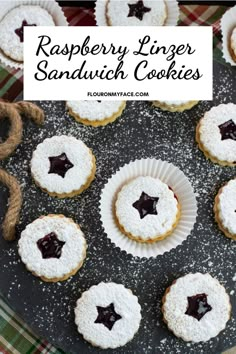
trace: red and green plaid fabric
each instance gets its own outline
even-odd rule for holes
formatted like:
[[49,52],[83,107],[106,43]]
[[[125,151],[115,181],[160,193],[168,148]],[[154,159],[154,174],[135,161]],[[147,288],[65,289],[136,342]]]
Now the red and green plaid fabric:
[[[61,350],[57,349],[44,340],[38,338],[22,320],[9,308],[4,299],[0,297],[0,354],[42,354],[63,353]],[[187,5],[189,6],[180,6],[180,18],[179,25],[183,26],[194,25],[209,25],[213,26],[214,40],[214,55],[216,59],[222,61],[221,46],[220,20],[227,8],[222,6]],[[6,68],[0,66],[0,97],[12,101],[22,94],[23,88],[23,74],[21,70],[13,70]],[[95,25],[93,10],[75,7],[65,7],[63,9],[68,21],[71,26],[91,26]]]

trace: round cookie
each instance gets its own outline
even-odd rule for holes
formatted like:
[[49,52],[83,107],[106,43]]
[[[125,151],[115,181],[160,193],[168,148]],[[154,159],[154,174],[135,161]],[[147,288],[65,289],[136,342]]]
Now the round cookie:
[[230,317],[231,311],[231,306],[229,297],[224,288],[220,283],[209,274],[195,273],[197,274],[188,274],[174,281],[170,287],[166,291],[162,301],[163,302],[162,309],[164,320],[169,328],[176,336],[181,338],[185,341],[198,342],[205,342],[218,335],[226,326],[226,324]]
[[23,43],[24,45],[23,28],[26,26],[54,26],[55,24],[51,15],[44,9],[39,6],[33,5],[21,5],[10,10],[0,22],[0,48],[4,53],[5,55],[18,62],[23,62]]
[[199,101],[188,101],[184,100],[182,101],[153,101],[153,106],[160,108],[165,111],[176,112],[182,112],[186,110],[188,110],[195,106],[198,102]]
[[75,118],[75,120],[86,125],[90,125],[95,127],[99,126],[103,126],[116,120],[122,113],[126,105],[126,101],[90,101],[84,100],[82,101],[67,101],[66,105],[69,110],[69,114]]
[[125,0],[121,1],[113,0],[108,0],[106,8],[106,16],[107,22],[109,26],[163,26],[167,17],[167,10],[166,5],[164,0],[153,1],[147,0]]
[[136,332],[138,331],[141,319],[141,308],[138,302],[138,298],[128,289],[125,288],[122,284],[110,283],[103,283],[93,286],[89,290],[84,292],[81,297],[77,300],[77,304],[75,310],[75,322],[78,328],[78,332],[82,334],[85,340],[89,342],[94,346],[104,349],[121,347],[131,340],[132,340]]
[[236,62],[236,27],[235,27],[232,32],[230,39],[230,43],[229,47],[231,55],[234,61]]
[[54,282],[66,280],[73,275],[82,267],[86,254],[87,245],[83,234],[79,226],[71,219],[67,218],[63,215],[47,215],[39,218],[27,226],[21,235],[18,245],[18,251],[22,261],[26,266],[26,268],[36,276],[47,282]]
[[236,179],[232,179],[221,188],[216,196],[214,206],[215,218],[221,231],[228,237],[236,240]]
[[177,224],[180,216],[180,206],[176,197],[168,185],[156,178],[147,176],[145,177],[138,177],[133,180],[124,186],[118,194],[115,206],[115,215],[118,226],[123,234],[136,241],[144,243],[149,243],[161,240],[170,235]]
[[89,187],[95,176],[96,167],[95,158],[91,151],[82,141],[75,138],[62,135],[63,136],[55,136],[46,139],[40,144],[37,147],[33,154],[31,162],[31,173],[35,182],[42,190],[47,192],[51,196],[55,196],[61,198],[72,197],[81,193]]
[[200,121],[197,126],[196,133],[196,140],[200,149],[202,150],[206,157],[215,163],[217,163],[223,166],[236,166],[236,105],[232,103],[227,104],[221,104],[218,106],[211,108],[210,111],[206,112],[204,116]]

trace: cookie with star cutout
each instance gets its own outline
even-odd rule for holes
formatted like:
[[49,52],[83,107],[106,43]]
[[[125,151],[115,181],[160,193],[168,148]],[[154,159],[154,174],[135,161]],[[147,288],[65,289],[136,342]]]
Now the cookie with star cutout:
[[204,274],[198,273],[192,274],[190,273],[175,280],[170,287],[167,288],[162,301],[162,308],[163,318],[169,329],[178,337],[185,341],[198,342],[205,342],[218,335],[221,331],[225,329],[227,323],[230,318],[231,312],[231,306],[229,297],[224,287],[220,284],[218,280],[214,278],[209,274]]
[[153,1],[147,0],[124,0],[120,1],[114,0],[108,0],[106,6],[106,21],[109,26],[160,26],[164,25],[167,17],[167,8],[164,0]]
[[0,48],[5,55],[10,58],[17,62],[23,62],[24,31],[23,32],[24,27],[29,26],[55,26],[54,20],[48,11],[39,6],[35,5],[23,5],[16,7],[7,13],[0,23]]
[[197,102],[199,101],[185,101],[187,100],[179,101],[172,101],[166,100],[168,101],[152,101],[153,106],[154,106],[163,110],[163,111],[178,112],[182,112],[186,110],[188,110],[192,108],[199,103]]
[[132,340],[139,328],[141,319],[141,308],[138,302],[138,298],[128,289],[121,284],[112,283],[104,283],[102,282],[97,285],[92,286],[89,290],[85,291],[77,301],[75,312],[75,321],[78,331],[84,338],[87,341],[96,347],[99,347],[103,349],[112,348],[112,349],[123,346],[127,343]]
[[76,273],[82,266],[86,256],[87,245],[83,233],[78,225],[73,220],[62,215],[54,215],[50,214],[50,215],[40,217],[27,226],[24,231],[22,231],[18,245],[18,251],[22,261],[28,270],[45,282],[51,282],[64,281]]
[[75,120],[83,124],[92,126],[96,127],[100,126],[104,126],[115,121],[122,113],[126,105],[126,101],[92,101],[82,100],[80,101],[67,101],[66,105],[69,111],[69,114],[75,118]]
[[82,141],[72,137],[61,135],[63,136],[55,136],[46,139],[40,144],[37,147],[33,154],[31,162],[31,173],[34,181],[40,188],[51,196],[62,198],[73,197],[81,193],[86,189],[87,189],[95,177],[96,167],[96,163],[95,158],[92,152]]
[[232,57],[236,64],[236,27],[235,27],[232,32],[231,36],[230,37],[229,49]]
[[230,238],[236,241],[236,179],[232,179],[223,186],[221,187],[216,196],[215,199],[214,207],[215,219],[220,229],[224,234],[225,236]]
[[213,162],[223,166],[236,166],[236,105],[232,103],[222,104],[218,106],[212,108],[207,112],[205,114],[198,124],[196,130],[196,140],[201,151],[202,150],[205,156]]
[[142,176],[134,179],[122,187],[122,188],[118,193],[115,205],[115,216],[117,224],[122,233],[134,240],[143,243],[150,243],[162,240],[171,234],[175,227],[176,227],[180,217],[180,204],[178,201],[177,197],[169,186],[158,179],[149,176],[143,177]]

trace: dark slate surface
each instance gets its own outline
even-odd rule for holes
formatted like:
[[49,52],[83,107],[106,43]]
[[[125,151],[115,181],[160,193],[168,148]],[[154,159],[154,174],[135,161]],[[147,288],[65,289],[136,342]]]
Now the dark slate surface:
[[[90,128],[77,123],[65,113],[65,104],[61,102],[39,102],[46,113],[46,122],[43,128],[39,128],[29,121],[25,121],[23,142],[11,158],[0,164],[20,180],[24,194],[24,201],[17,233],[17,238],[26,225],[41,215],[52,213],[62,213],[73,218],[80,224],[88,242],[88,255],[85,263],[80,272],[68,281],[62,283],[48,284],[42,282],[28,272],[20,261],[17,251],[17,241],[9,244],[0,237],[0,284],[1,292],[9,303],[36,332],[69,353],[147,353],[216,354],[236,344],[236,309],[235,305],[236,263],[236,243],[224,237],[215,224],[212,209],[214,196],[221,185],[226,181],[235,176],[235,168],[223,168],[207,161],[198,149],[194,140],[195,126],[205,111],[213,105],[230,102],[236,103],[236,70],[215,63],[214,102],[202,102],[190,111],[183,113],[168,113],[152,108],[149,102],[128,102],[124,114],[115,123],[103,128]],[[99,218],[99,198],[100,192],[106,181],[118,168],[133,159],[153,157],[172,162],[185,172],[196,190],[199,207],[199,215],[194,230],[183,245],[156,259],[135,259],[113,247],[103,232]],[[163,322],[160,307],[161,298],[165,289],[176,278],[188,272],[208,272],[217,277],[226,288],[231,297],[233,308],[232,318],[223,332],[216,338],[206,343],[196,344],[187,344],[170,333]],[[139,332],[132,341],[122,348],[111,351],[101,351],[87,344],[77,332],[74,323],[74,307],[77,299],[83,291],[101,281],[113,281],[122,283],[129,288],[139,297],[143,317]],[[62,201],[50,197],[35,186],[30,176],[29,163],[33,151],[42,140],[56,134],[67,134],[80,138],[92,149],[97,158],[97,176],[91,187],[79,197]],[[8,194],[7,190],[0,185],[0,218],[5,213]],[[0,137],[7,134],[7,120],[0,128]]]

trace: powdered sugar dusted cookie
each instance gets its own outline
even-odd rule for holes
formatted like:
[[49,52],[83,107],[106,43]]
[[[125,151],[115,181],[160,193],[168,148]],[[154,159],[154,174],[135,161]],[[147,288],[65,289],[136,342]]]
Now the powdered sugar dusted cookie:
[[37,219],[26,227],[26,228],[22,233],[18,244],[20,257],[25,264],[28,270],[45,281],[49,282],[53,282],[65,280],[77,272],[82,265],[86,256],[86,242],[83,234],[78,225],[74,223],[72,219],[67,218],[62,215],[48,215]]
[[96,165],[95,164],[95,158],[91,151],[82,141],[72,137],[61,135],[63,136],[53,136],[55,137],[45,139],[41,144],[39,144],[33,154],[31,162],[31,171],[33,179],[38,186],[52,196],[56,196],[60,198],[71,197],[79,194],[87,188],[88,188],[95,176]]
[[204,153],[206,157],[210,159],[214,162],[224,166],[236,166],[236,105],[232,103],[222,104],[218,106],[211,108],[211,110],[205,113],[204,117],[201,119],[197,127],[196,134],[196,139],[198,143],[199,147]]
[[154,101],[152,102],[154,106],[160,108],[165,111],[176,112],[182,112],[186,110],[190,109],[195,106],[198,102],[199,101],[185,101],[187,100],[179,101],[172,101],[168,100],[166,101]]
[[230,317],[231,309],[230,300],[223,286],[209,274],[195,273],[197,274],[189,274],[174,281],[172,285],[167,289],[163,298],[163,304],[162,309],[164,320],[167,324],[168,327],[176,336],[181,338],[186,341],[199,342],[203,341],[204,342],[216,336],[225,328],[226,324]]
[[115,206],[116,217],[118,226],[123,233],[129,237],[139,242],[153,242],[164,239],[166,236],[170,235],[175,226],[176,226],[180,216],[180,206],[176,197],[168,185],[156,178],[147,176],[145,177],[138,177],[133,180],[124,186],[118,194]]
[[167,17],[167,12],[166,5],[164,0],[153,1],[145,0],[123,0],[119,1],[115,0],[108,0],[106,10],[107,23],[111,26],[163,26]]
[[23,5],[15,8],[8,12],[5,16],[0,23],[0,48],[4,53],[7,56],[14,60],[19,62],[23,62],[23,53],[24,35],[23,28],[26,26],[55,26],[52,16],[44,9],[39,6],[33,5]]
[[221,188],[218,193],[215,199],[214,210],[215,214],[215,218],[218,224],[220,229],[224,232],[225,236],[236,240],[236,179],[232,179]]
[[78,301],[75,310],[75,322],[78,328],[78,332],[82,334],[85,339],[93,345],[104,349],[109,348],[116,348],[124,345],[132,339],[137,331],[138,331],[141,319],[141,308],[136,297],[130,290],[126,289],[123,285],[114,283],[102,283],[91,287],[89,290],[84,292]]
[[233,59],[236,63],[236,27],[235,27],[232,32],[230,40],[230,51]]
[[125,107],[126,103],[125,101],[89,101],[86,100],[82,101],[67,101],[67,105],[69,112],[77,121],[86,125],[99,126],[103,126],[116,120],[122,113]]

